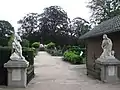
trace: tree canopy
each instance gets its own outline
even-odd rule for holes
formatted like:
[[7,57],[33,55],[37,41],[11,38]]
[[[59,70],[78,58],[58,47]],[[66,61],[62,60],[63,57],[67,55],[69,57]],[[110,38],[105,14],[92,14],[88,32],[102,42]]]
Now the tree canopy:
[[98,24],[115,16],[120,15],[120,0],[90,0],[89,4],[88,2],[88,7],[90,8],[92,12],[91,21],[92,22],[96,24],[97,23]]
[[14,30],[14,29],[11,24],[7,21],[1,20],[0,23],[0,45],[4,45],[2,46],[7,45],[8,40],[11,35],[13,34]]
[[59,6],[51,6],[46,8],[45,8],[43,13],[41,14],[40,15],[40,20],[39,18],[40,23],[41,31],[46,30],[50,33],[48,34],[52,34],[63,33],[67,32],[68,27],[69,19],[66,12]]
[[19,29],[19,31],[21,31],[23,38],[27,39],[31,41],[40,41],[41,43],[46,44],[52,41],[53,42],[60,45],[68,44],[72,44],[76,42],[76,36],[78,40],[78,37],[88,31],[89,25],[88,25],[89,23],[83,19],[78,17],[73,20],[72,23],[74,24],[71,24],[71,21],[68,16],[66,12],[59,6],[52,6],[44,8],[43,13],[40,14],[36,13],[31,13],[27,14],[24,18],[18,21],[18,23],[22,26]]
[[79,37],[89,31],[91,27],[89,22],[84,19],[80,18],[81,17],[78,17],[74,18],[71,22],[71,29],[74,31],[72,33],[74,36],[79,38]]
[[[52,6],[45,8],[43,13],[41,14],[40,15],[40,20],[39,18],[41,29],[41,33],[42,39],[46,40],[45,39],[45,38],[48,39],[48,38],[52,40],[55,41],[57,41],[59,38],[65,36],[62,34],[68,34],[68,27],[69,19],[66,12],[59,6]],[[48,37],[49,38],[44,37],[47,35]]]
[[38,14],[36,13],[30,13],[28,14],[18,21],[18,25],[19,24],[22,26],[18,29],[24,37],[27,37],[35,32],[39,30],[38,27],[38,19],[37,21],[38,17]]

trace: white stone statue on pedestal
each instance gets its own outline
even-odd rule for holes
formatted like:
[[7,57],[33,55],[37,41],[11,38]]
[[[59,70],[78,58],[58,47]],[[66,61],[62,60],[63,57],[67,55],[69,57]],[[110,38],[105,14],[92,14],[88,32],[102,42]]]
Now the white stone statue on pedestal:
[[25,59],[22,54],[22,47],[20,43],[21,41],[22,43],[22,40],[20,36],[19,36],[17,32],[15,32],[14,35],[14,40],[12,44],[13,52],[11,56],[10,57],[11,60],[25,60]]
[[112,46],[113,46],[112,42],[110,38],[109,39],[105,33],[103,36],[102,46],[101,44],[101,46],[103,50],[103,52],[100,57],[102,59],[115,58],[114,55],[115,52],[112,50]]

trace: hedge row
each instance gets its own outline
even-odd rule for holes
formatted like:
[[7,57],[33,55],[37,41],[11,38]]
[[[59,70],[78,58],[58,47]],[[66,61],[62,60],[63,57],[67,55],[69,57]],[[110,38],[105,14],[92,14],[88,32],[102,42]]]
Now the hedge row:
[[4,65],[4,63],[8,62],[9,59],[10,61],[11,49],[12,48],[6,47],[0,47],[0,67],[3,67]]
[[[9,47],[0,47],[0,66],[1,66],[5,65],[3,64],[9,61],[10,59],[11,52],[11,48]],[[23,55],[27,61],[28,61],[30,65],[33,65],[34,63],[34,51],[31,49],[23,49]]]
[[[0,85],[7,85],[7,70],[8,69],[4,68],[4,63],[7,63],[8,61],[9,59],[10,61],[11,49],[10,47],[0,47],[0,70],[1,74],[0,75]],[[23,49],[23,55],[29,63],[29,67],[27,69],[27,84],[34,76],[34,65],[33,67],[34,61],[34,51],[31,49]]]

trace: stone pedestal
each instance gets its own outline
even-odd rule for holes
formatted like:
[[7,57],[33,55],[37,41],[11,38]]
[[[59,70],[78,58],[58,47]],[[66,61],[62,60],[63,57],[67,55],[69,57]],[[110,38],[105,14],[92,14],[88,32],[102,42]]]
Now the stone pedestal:
[[101,71],[101,75],[100,78],[101,76],[101,81],[109,83],[114,83],[119,81],[118,75],[118,71],[117,68],[118,70],[118,65],[120,65],[120,61],[115,58],[102,59],[98,58],[95,62],[97,62],[95,63],[99,65],[97,66],[100,66]]
[[8,62],[4,64],[4,67],[6,67],[8,71],[8,86],[11,87],[15,87],[18,88],[16,87],[21,88],[26,87],[27,77],[27,68],[29,64],[30,63],[25,60],[9,60]]

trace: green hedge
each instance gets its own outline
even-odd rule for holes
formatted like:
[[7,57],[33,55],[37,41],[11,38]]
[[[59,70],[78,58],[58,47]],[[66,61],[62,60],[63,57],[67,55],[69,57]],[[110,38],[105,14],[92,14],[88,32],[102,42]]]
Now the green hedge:
[[37,48],[41,47],[40,46],[40,42],[34,42],[32,45],[32,47]]
[[47,49],[54,49],[55,47],[55,43],[51,42],[48,44],[47,45]]
[[3,66],[5,62],[6,63],[10,58],[11,52],[11,48],[7,47],[0,47],[0,66]]
[[[4,68],[4,63],[6,63],[10,60],[11,52],[11,48],[9,47],[0,47],[0,73],[1,71],[0,78],[0,85],[7,85],[7,70],[8,69]],[[29,63],[29,67],[27,69],[27,84],[34,76],[34,64],[33,66],[34,62],[34,55],[32,54],[34,54],[32,49],[27,48],[26,50],[24,47],[23,51],[23,55]]]
[[25,49],[27,50],[23,49],[23,55],[27,61],[28,61],[30,65],[34,65],[34,50],[32,49]]
[[[9,59],[10,61],[11,49],[10,47],[0,47],[0,65],[3,66],[5,62],[6,63]],[[31,49],[23,49],[23,55],[25,58],[30,64],[31,65],[35,64],[34,63],[34,51]]]

